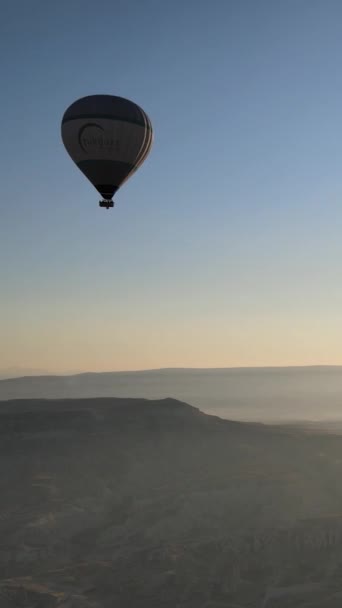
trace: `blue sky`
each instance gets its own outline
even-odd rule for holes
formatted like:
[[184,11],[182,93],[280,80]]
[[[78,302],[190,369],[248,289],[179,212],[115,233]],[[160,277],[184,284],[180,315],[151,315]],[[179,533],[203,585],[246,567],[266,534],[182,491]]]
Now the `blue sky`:
[[[1,291],[0,326],[0,369],[14,367],[46,369],[50,371],[125,369],[171,366],[213,366],[341,363],[342,155],[341,122],[342,94],[342,4],[336,0],[238,0],[186,1],[162,2],[158,0],[29,2],[10,1],[2,3],[0,68],[3,77],[1,145],[0,220],[0,269]],[[147,161],[116,196],[117,206],[112,212],[98,209],[98,194],[73,164],[61,144],[60,123],[65,108],[78,98],[95,92],[126,96],[141,105],[152,119],[155,135],[154,147]]]

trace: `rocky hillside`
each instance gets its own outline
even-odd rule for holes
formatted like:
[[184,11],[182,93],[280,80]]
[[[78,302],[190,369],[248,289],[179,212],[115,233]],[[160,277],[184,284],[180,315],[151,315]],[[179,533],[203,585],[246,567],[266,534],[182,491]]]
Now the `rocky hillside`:
[[342,438],[308,433],[297,430],[229,422],[205,415],[195,408],[171,399],[158,401],[107,399],[50,401],[3,401],[0,408],[0,608],[154,608],[245,607],[284,608],[288,606],[328,608],[341,606],[342,542]]

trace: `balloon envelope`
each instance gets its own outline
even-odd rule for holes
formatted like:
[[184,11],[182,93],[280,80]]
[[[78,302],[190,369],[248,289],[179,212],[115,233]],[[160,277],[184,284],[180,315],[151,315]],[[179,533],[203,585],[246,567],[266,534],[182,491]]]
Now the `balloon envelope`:
[[111,200],[114,194],[118,189],[143,162],[151,149],[153,138],[152,125],[146,113],[137,105],[131,101],[120,97],[108,95],[93,95],[76,100],[66,111],[62,120],[62,139],[67,151],[73,160],[98,191],[104,199]]

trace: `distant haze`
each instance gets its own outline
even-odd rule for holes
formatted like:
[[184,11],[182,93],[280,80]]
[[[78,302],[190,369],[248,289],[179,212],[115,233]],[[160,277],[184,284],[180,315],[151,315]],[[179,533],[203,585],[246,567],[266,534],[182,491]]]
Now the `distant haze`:
[[[40,376],[51,375],[51,371],[45,369],[29,368],[12,367],[10,368],[0,369],[0,380],[5,379],[15,378],[29,376]],[[69,375],[79,373],[78,369],[71,372],[65,373],[65,375]]]
[[179,399],[200,408],[202,411],[230,419],[272,422],[283,421],[325,421],[342,420],[342,367],[294,367],[290,368],[246,368],[224,369],[168,369],[134,372],[91,373],[66,376],[50,376],[28,377],[0,381],[0,399],[122,397],[140,397],[156,399],[167,397]]

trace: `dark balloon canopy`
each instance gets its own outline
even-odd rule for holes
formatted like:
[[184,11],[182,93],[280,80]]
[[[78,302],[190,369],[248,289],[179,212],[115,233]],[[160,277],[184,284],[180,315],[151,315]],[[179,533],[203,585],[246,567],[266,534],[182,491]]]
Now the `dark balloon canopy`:
[[93,95],[76,100],[66,111],[62,120],[62,139],[68,153],[79,168],[95,187],[104,199],[100,205],[106,207],[113,206],[112,199],[115,193],[119,188],[145,160],[151,148],[153,139],[152,125],[146,113],[136,104],[129,100],[120,97],[108,95]]

